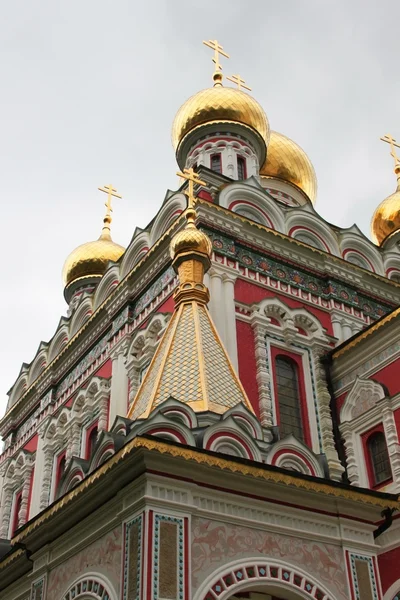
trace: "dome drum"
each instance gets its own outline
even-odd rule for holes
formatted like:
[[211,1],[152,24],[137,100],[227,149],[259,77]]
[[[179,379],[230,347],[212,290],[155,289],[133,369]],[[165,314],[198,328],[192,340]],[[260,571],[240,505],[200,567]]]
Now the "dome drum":
[[243,124],[236,123],[221,120],[221,121],[212,122],[197,126],[185,135],[180,142],[176,152],[176,157],[178,164],[181,169],[185,168],[188,155],[193,150],[200,140],[204,140],[206,136],[211,137],[226,135],[231,136],[233,142],[235,138],[240,139],[245,139],[257,156],[260,165],[264,163],[266,155],[266,146],[264,140],[257,131]]
[[110,262],[116,262],[126,250],[121,246],[113,241],[107,230],[102,233],[98,240],[79,245],[76,249],[72,251],[65,262],[63,269],[63,278],[65,286],[65,297],[68,303],[78,288],[93,284],[97,284],[104,274],[107,269]]

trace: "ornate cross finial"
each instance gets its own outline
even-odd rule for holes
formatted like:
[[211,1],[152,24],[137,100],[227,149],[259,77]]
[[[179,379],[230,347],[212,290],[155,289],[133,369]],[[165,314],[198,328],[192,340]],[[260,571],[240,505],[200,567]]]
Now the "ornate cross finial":
[[107,199],[105,203],[106,209],[107,209],[106,216],[111,218],[112,206],[111,201],[112,197],[115,197],[121,199],[122,197],[121,195],[117,194],[117,190],[110,184],[100,187],[97,189],[107,194]]
[[219,54],[229,59],[229,55],[223,51],[223,47],[219,43],[217,40],[211,40],[207,41],[203,41],[203,44],[215,51],[214,52],[214,56],[212,59],[215,65],[215,71],[213,77],[214,81],[214,85],[222,85],[222,67],[219,61]]
[[400,146],[396,141],[390,134],[387,134],[379,139],[383,141],[390,144],[391,150],[391,155],[394,159],[395,163],[395,167],[400,164],[400,162],[399,158],[396,153],[395,148],[395,147],[400,148]]
[[245,85],[245,80],[244,80],[239,76],[241,75],[235,74],[237,75],[232,75],[230,78],[228,75],[227,79],[237,85],[237,86],[239,90],[242,88],[247,89],[245,90],[251,91],[251,88]]
[[107,194],[107,199],[105,203],[106,208],[106,212],[105,216],[103,220],[104,224],[103,226],[102,237],[110,237],[110,226],[112,219],[111,214],[112,210],[112,196],[121,199],[122,197],[121,195],[117,194],[117,190],[110,184],[98,188],[98,190]]
[[195,201],[194,190],[194,184],[207,185],[206,182],[202,181],[192,167],[188,169],[184,168],[183,172],[177,172],[177,175],[187,180],[189,184],[188,192],[185,192],[188,197],[188,208],[193,209]]

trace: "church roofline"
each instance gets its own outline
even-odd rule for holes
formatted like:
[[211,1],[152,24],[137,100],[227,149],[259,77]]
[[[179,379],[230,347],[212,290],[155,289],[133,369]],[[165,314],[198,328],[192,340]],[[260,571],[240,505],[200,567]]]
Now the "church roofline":
[[[83,518],[115,496],[115,492],[131,482],[135,474],[124,466],[117,467],[131,455],[146,451],[189,461],[193,461],[198,464],[269,482],[296,488],[300,491],[318,493],[339,500],[361,502],[371,508],[392,508],[396,510],[399,506],[398,495],[380,492],[294,472],[289,473],[282,468],[237,457],[225,456],[215,452],[191,447],[165,440],[161,441],[151,436],[144,435],[127,442],[121,449],[75,487],[21,528],[11,541],[13,547],[23,542],[40,527],[40,539],[39,546],[49,541],[45,535],[42,525],[61,511],[64,513],[69,510],[67,519],[63,517],[63,521],[51,528],[51,538],[54,534],[61,535],[60,527],[70,529],[71,525],[70,520],[79,513],[68,507],[74,500],[87,490],[93,494],[93,498],[86,501],[87,515],[80,515],[79,519]],[[100,494],[99,481],[113,469],[118,469],[118,483],[103,487]],[[137,477],[146,470],[146,466],[135,460]],[[38,546],[29,550],[36,551]],[[0,560],[0,571],[3,566]]]

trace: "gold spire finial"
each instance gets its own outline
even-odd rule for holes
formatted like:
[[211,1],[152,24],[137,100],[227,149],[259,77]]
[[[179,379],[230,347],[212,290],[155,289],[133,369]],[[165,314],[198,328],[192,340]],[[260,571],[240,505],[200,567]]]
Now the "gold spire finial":
[[239,74],[235,74],[237,75],[228,76],[227,79],[237,85],[238,89],[240,90],[243,88],[249,91],[251,91],[251,88],[245,85],[245,80],[242,79]]
[[110,226],[112,219],[111,212],[112,214],[112,196],[121,199],[122,197],[121,195],[117,194],[117,190],[110,184],[98,188],[98,190],[107,194],[107,198],[105,204],[106,208],[106,212],[105,216],[103,220],[104,223],[102,231],[101,237],[110,237]]
[[215,51],[214,52],[214,56],[212,59],[215,65],[215,70],[213,76],[214,86],[222,86],[222,67],[219,61],[219,54],[227,58],[230,58],[228,54],[224,52],[222,47],[217,40],[210,40],[208,41],[203,41],[203,44]]
[[196,217],[194,189],[194,184],[206,185],[191,167],[176,174],[189,182],[188,199],[188,207],[185,214],[187,222],[185,228],[177,233],[173,238],[170,245],[170,253],[173,260],[172,264],[179,277],[180,284],[174,293],[175,307],[183,302],[195,300],[206,305],[209,299],[209,292],[203,282],[205,272],[209,269],[212,250],[212,245],[208,236],[203,232],[197,229],[195,221]]

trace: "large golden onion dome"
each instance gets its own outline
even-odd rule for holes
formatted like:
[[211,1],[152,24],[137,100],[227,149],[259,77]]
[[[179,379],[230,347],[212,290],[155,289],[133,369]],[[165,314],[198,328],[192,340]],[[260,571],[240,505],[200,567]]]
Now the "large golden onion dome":
[[85,277],[101,277],[105,272],[110,261],[116,262],[126,249],[112,241],[111,237],[107,238],[102,235],[98,240],[85,243],[73,250],[64,263],[63,272],[63,279],[65,286],[67,286],[78,279]]
[[67,288],[80,280],[101,278],[105,272],[110,261],[115,262],[120,258],[125,251],[123,247],[113,241],[110,234],[111,214],[111,205],[106,203],[107,210],[101,235],[97,240],[88,242],[79,246],[70,253],[65,262],[63,268],[63,280],[66,287]]
[[260,171],[260,176],[265,177],[277,178],[288,182],[294,185],[304,192],[314,205],[315,204],[317,191],[317,180],[314,168],[309,158],[302,148],[292,140],[284,135],[275,131],[271,131],[266,160]]
[[400,163],[397,162],[394,168],[398,183],[396,191],[380,203],[373,215],[371,222],[371,236],[374,242],[379,245],[391,234],[400,229]]
[[172,131],[172,140],[175,151],[185,135],[197,127],[206,124],[232,122],[241,124],[250,128],[258,133],[268,146],[270,131],[268,119],[262,107],[252,96],[238,89],[224,87],[217,83],[214,87],[205,89],[195,94],[184,103],[178,111],[174,120]]

